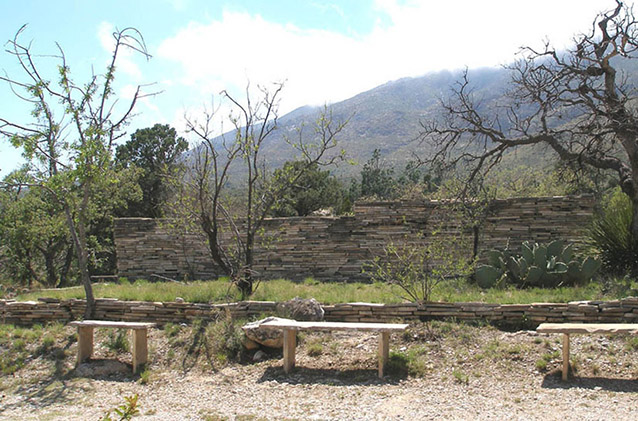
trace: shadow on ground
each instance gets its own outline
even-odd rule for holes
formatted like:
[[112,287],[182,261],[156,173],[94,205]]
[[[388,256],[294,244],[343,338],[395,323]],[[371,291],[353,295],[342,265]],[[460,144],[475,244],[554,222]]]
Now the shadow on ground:
[[112,359],[92,359],[76,368],[69,368],[65,363],[64,352],[69,346],[65,347],[58,347],[52,348],[48,351],[49,359],[54,360],[53,372],[49,375],[45,375],[35,378],[16,379],[16,385],[12,387],[11,395],[19,397],[15,402],[9,404],[0,400],[0,419],[6,411],[18,408],[26,410],[37,410],[51,406],[77,400],[77,391],[89,397],[94,388],[90,380],[103,380],[123,382],[136,382],[140,376],[132,373],[132,365]]
[[562,381],[559,371],[558,373],[551,373],[545,376],[542,383],[542,388],[555,389],[569,389],[574,388],[596,390],[603,390],[607,391],[633,393],[638,392],[638,379],[625,379],[598,377],[572,377],[571,374],[567,381]]
[[407,376],[394,375],[387,376],[382,379],[378,378],[378,371],[375,369],[358,369],[344,370],[295,367],[291,373],[285,373],[282,367],[278,367],[268,367],[264,372],[257,382],[261,383],[269,381],[273,381],[295,385],[302,384],[318,384],[336,386],[351,386],[353,385],[364,386],[396,384]]

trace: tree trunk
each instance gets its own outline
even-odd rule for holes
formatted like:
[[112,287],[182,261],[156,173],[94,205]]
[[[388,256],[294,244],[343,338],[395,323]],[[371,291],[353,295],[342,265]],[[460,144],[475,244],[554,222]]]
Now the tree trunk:
[[243,298],[249,298],[253,293],[253,274],[252,270],[254,257],[253,256],[253,251],[255,235],[250,230],[247,234],[245,250],[245,258],[244,267],[241,273],[241,277],[239,280],[238,286]]
[[81,282],[84,287],[86,298],[86,302],[85,319],[89,319],[93,318],[95,307],[95,302],[88,267],[88,253],[86,247],[86,233],[80,220],[79,227],[75,224],[68,204],[64,203],[64,209],[67,222],[77,256]]
[[56,252],[54,248],[52,251],[50,246],[44,251],[44,256],[46,272],[47,284],[48,287],[54,287],[57,281],[57,277],[55,265],[55,256]]
[[59,283],[57,287],[60,288],[68,286],[69,284],[68,278],[73,258],[73,254],[74,248],[71,244],[67,249],[63,266],[60,271],[60,278]]

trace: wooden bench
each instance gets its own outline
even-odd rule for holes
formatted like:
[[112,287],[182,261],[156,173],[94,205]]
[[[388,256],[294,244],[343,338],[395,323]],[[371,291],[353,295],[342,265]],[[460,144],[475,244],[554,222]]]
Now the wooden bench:
[[370,331],[379,332],[379,348],[378,346],[379,360],[378,375],[382,379],[389,357],[389,341],[390,333],[396,331],[403,331],[409,326],[405,324],[367,323],[323,322],[312,321],[306,322],[290,320],[276,320],[267,322],[261,324],[260,327],[274,329],[283,329],[284,338],[283,343],[284,370],[287,374],[295,365],[296,332],[301,330],[316,331],[331,331],[335,330],[346,331]]
[[563,333],[562,350],[562,357],[563,361],[562,368],[562,379],[567,380],[568,376],[570,344],[570,334],[606,334],[621,333],[638,334],[638,324],[598,324],[576,323],[542,323],[536,330],[540,333]]
[[94,328],[110,328],[127,329],[132,331],[133,343],[132,353],[133,357],[133,373],[137,372],[137,368],[147,362],[148,349],[147,344],[147,333],[148,329],[156,325],[152,323],[124,322],[110,321],[84,320],[72,322],[69,324],[78,328],[78,342],[77,365],[81,364],[85,360],[91,358],[93,352]]

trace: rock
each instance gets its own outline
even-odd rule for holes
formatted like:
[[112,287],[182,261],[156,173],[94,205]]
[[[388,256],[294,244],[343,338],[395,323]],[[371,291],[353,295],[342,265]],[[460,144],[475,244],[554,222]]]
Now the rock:
[[247,324],[242,328],[247,338],[261,345],[271,348],[283,348],[283,329],[266,329],[260,328],[261,324],[269,321],[278,320],[287,320],[275,317],[267,317],[267,318]]
[[176,297],[175,300],[176,303],[183,303],[186,301],[181,297]]
[[242,343],[243,347],[247,350],[254,350],[259,348],[259,344],[255,341],[251,339],[246,336],[244,336]]
[[312,212],[311,215],[315,216],[319,216],[326,217],[333,216],[333,209],[331,208],[323,208],[325,209],[320,209]]
[[76,375],[80,377],[99,377],[117,374],[127,374],[131,372],[130,366],[120,361],[110,359],[106,360],[99,359],[97,360],[93,360],[81,363],[75,370]]
[[266,359],[267,355],[264,351],[260,350],[259,349],[254,355],[252,359],[253,362],[258,362],[262,361]]
[[300,321],[319,321],[324,319],[324,311],[319,302],[315,298],[305,299],[295,297],[294,299],[281,303],[277,305],[277,314],[282,316],[288,318]]

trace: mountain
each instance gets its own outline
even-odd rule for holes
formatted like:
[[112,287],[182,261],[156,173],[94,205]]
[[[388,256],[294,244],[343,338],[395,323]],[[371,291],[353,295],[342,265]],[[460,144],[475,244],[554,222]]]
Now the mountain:
[[[382,156],[389,166],[403,166],[410,158],[413,151],[424,153],[429,152],[416,140],[420,130],[420,122],[436,117],[440,111],[439,106],[440,99],[448,95],[453,84],[462,76],[461,72],[444,71],[413,78],[404,78],[387,83],[330,106],[334,121],[350,120],[339,137],[339,147],[345,150],[348,156],[360,165],[340,165],[335,172],[342,175],[351,175],[360,171],[360,166],[371,157],[374,149],[379,149]],[[271,166],[278,167],[286,161],[294,158],[294,151],[285,143],[283,135],[295,136],[295,130],[305,124],[304,130],[310,135],[314,123],[319,116],[323,107],[306,107],[295,110],[281,117],[278,122],[279,129],[272,134],[265,148]],[[509,74],[501,69],[481,69],[471,72],[473,84],[477,93],[490,103],[502,95]]]
[[[417,140],[422,122],[440,117],[440,100],[448,98],[454,86],[462,77],[463,72],[459,70],[430,73],[420,77],[404,78],[387,83],[343,101],[331,105],[333,119],[337,121],[349,119],[349,123],[339,136],[339,149],[344,149],[350,159],[356,161],[358,165],[341,165],[333,171],[339,175],[348,177],[359,173],[363,164],[371,157],[374,150],[378,148],[387,165],[402,168],[415,152],[421,156],[426,156],[433,152]],[[270,166],[275,168],[296,157],[295,151],[285,142],[284,136],[295,136],[299,127],[304,126],[304,134],[309,137],[313,131],[313,125],[323,108],[306,106],[297,109],[279,118],[277,130],[271,134],[263,148]],[[484,68],[469,71],[468,76],[476,98],[481,101],[479,111],[497,107],[507,88],[511,77],[509,70],[502,68]],[[551,153],[546,148],[536,147],[515,151],[510,158],[506,157],[505,163],[534,165],[538,163],[551,164]],[[621,70],[628,74],[629,81],[635,83],[638,79],[638,70],[632,67],[620,66]]]

